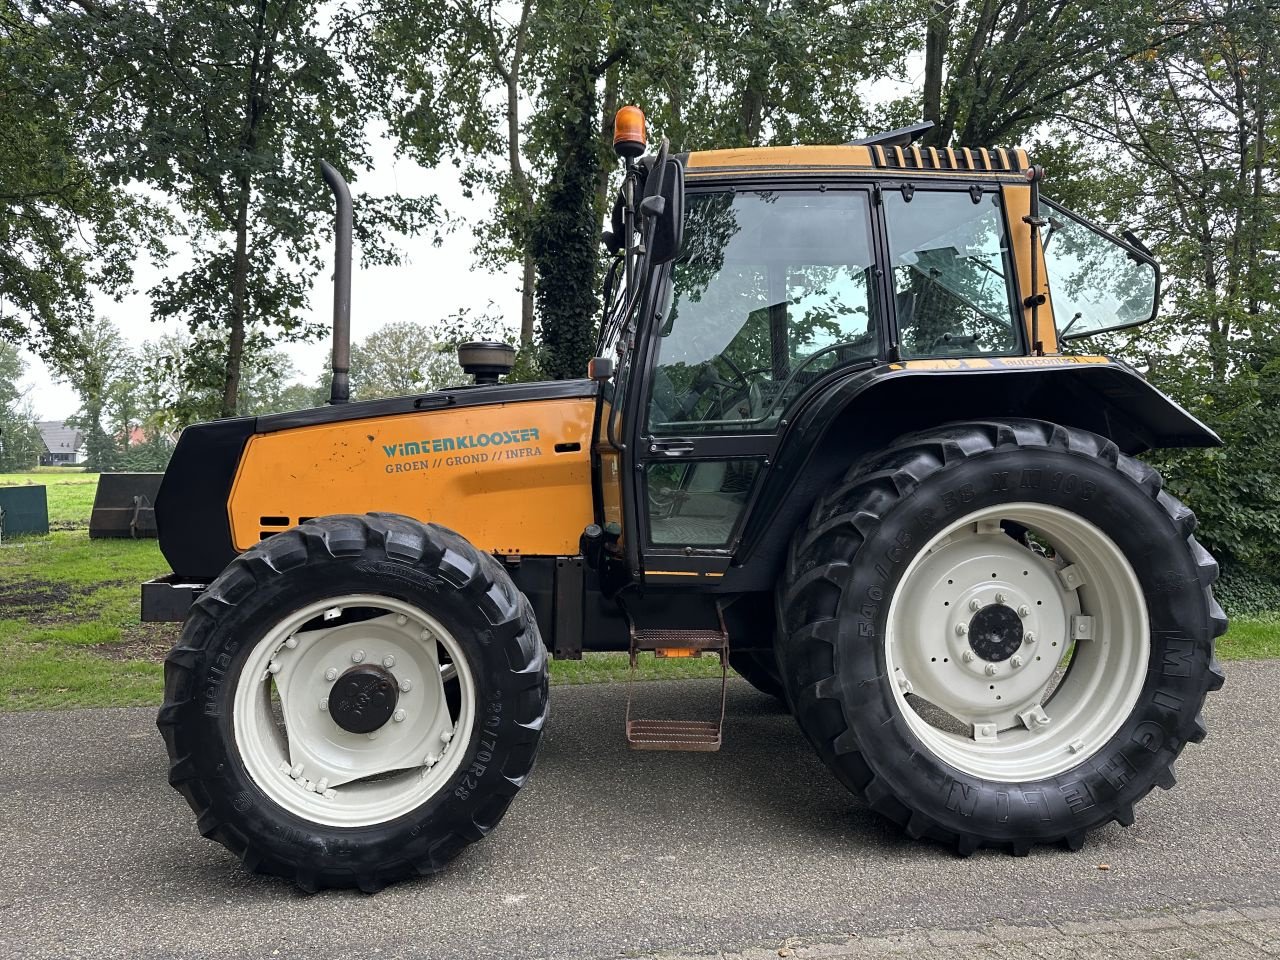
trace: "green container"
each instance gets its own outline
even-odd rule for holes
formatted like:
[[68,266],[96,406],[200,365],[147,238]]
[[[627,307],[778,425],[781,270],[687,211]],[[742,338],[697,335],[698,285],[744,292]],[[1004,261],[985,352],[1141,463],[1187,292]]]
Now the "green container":
[[46,486],[23,486],[0,486],[0,536],[7,537],[22,534],[48,534],[49,528]]

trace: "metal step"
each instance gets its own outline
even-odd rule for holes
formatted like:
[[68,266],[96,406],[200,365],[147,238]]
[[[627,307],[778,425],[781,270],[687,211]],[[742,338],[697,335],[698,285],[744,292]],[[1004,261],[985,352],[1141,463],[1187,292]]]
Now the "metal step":
[[700,752],[714,752],[719,750],[722,742],[722,722],[671,720],[628,720],[626,728],[627,741],[631,749]]
[[727,645],[727,638],[722,631],[708,630],[657,629],[659,630],[633,630],[631,644],[633,651],[694,650],[700,652],[706,650],[713,651]]
[[[673,629],[637,629],[630,619],[630,665],[625,732],[628,745],[632,750],[650,750],[704,752],[719,751],[721,744],[727,685],[728,657],[728,638],[722,611],[720,617],[721,630]],[[699,656],[704,652],[714,653],[720,657],[722,675],[720,710],[719,718],[714,721],[672,719],[632,719],[631,713],[638,652],[651,651],[658,656]]]

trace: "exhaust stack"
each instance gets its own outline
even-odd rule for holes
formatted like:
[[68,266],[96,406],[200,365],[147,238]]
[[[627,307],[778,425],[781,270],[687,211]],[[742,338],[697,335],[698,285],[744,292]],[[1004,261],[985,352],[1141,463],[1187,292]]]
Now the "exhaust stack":
[[352,248],[352,200],[348,185],[340,173],[328,163],[321,159],[320,164],[323,176],[336,199],[334,286],[332,374],[330,405],[349,403],[350,333],[351,270]]

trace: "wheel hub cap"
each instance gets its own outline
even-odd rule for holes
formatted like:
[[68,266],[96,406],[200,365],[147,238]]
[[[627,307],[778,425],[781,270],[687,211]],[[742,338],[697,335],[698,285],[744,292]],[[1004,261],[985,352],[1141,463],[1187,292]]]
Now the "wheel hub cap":
[[967,636],[971,647],[976,655],[986,661],[999,663],[1009,659],[1022,647],[1024,633],[1022,620],[1013,608],[997,603],[980,609],[970,621]]
[[387,723],[395,711],[398,699],[397,682],[390,672],[377,665],[359,665],[351,668],[338,678],[329,694],[328,709],[335,723],[346,731],[363,734],[373,732]]
[[[1132,709],[1146,676],[1149,632],[1142,588],[1122,551],[1105,533],[1078,514],[1047,504],[1016,502],[982,509],[955,520],[922,547],[903,574],[890,606],[885,648],[886,667],[904,719],[927,749],[952,766],[992,780],[1027,781],[1053,776],[1085,760],[1114,734]],[[1005,531],[1019,526],[1035,536],[1038,549]]]

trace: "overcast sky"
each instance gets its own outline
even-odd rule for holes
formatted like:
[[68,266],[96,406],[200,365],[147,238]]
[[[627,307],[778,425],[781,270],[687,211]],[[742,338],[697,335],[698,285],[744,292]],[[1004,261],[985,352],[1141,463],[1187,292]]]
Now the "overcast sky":
[[[382,139],[372,144],[373,167],[352,188],[378,194],[397,192],[410,196],[437,194],[444,208],[466,223],[445,237],[442,247],[433,247],[429,234],[400,241],[408,257],[404,266],[360,269],[357,249],[352,294],[352,337],[357,340],[393,319],[427,323],[444,317],[465,306],[480,313],[493,301],[493,312],[518,329],[520,307],[519,270],[515,267],[498,274],[477,268],[471,251],[474,241],[470,226],[481,221],[490,207],[484,200],[463,198],[452,165],[429,171],[406,159],[396,159],[391,144]],[[39,420],[63,420],[77,411],[80,402],[70,386],[54,381],[51,373],[37,357],[24,353],[28,366],[25,385]],[[131,344],[137,345],[181,324],[163,325],[151,322],[148,297],[141,292],[119,303],[100,297],[94,303],[99,314],[111,318]],[[329,359],[330,341],[285,346],[305,383],[315,382]],[[332,314],[332,283],[328,269],[319,275],[312,290],[308,317],[329,326]],[[164,274],[143,260],[136,265],[136,289],[144,292]],[[332,245],[326,246],[322,255],[327,262],[332,262]]]

